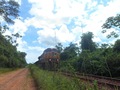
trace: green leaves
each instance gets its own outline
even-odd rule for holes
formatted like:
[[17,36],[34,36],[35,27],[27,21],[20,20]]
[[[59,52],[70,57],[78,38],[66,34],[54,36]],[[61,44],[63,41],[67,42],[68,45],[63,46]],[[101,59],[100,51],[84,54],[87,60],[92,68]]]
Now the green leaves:
[[70,43],[70,45],[64,49],[60,56],[61,58],[61,60],[65,60],[75,57],[77,55],[78,47],[77,48],[76,44],[72,43]]
[[5,0],[1,0],[0,3],[0,16],[2,16],[5,21],[6,22],[10,24],[14,24],[14,21],[11,19],[16,18],[20,15],[18,14],[19,12],[19,4],[13,0],[8,0],[10,1]]
[[2,55],[0,55],[0,67],[5,67],[8,62],[8,60],[6,56]]
[[[118,14],[114,17],[109,17],[106,21],[102,26],[102,27],[104,30],[102,30],[102,33],[107,33],[105,32],[109,31],[104,29],[108,29],[115,28],[113,29],[119,28],[120,31],[120,14]],[[107,35],[107,38],[111,38],[113,36],[115,38],[116,38],[120,35],[114,31],[113,31],[111,32]]]
[[[11,44],[13,43],[9,43],[11,42],[7,40],[4,36],[0,34],[0,67],[22,67],[26,65],[26,60],[25,59],[26,53],[17,51],[17,48],[16,47]],[[11,38],[9,35],[8,37],[11,39]]]
[[118,39],[115,43],[113,49],[114,51],[119,52],[120,52],[120,39]]
[[92,39],[93,37],[93,33],[91,32],[86,32],[88,33],[84,33],[81,38],[81,46],[82,52],[83,50],[87,50],[94,51],[96,47],[96,46]]

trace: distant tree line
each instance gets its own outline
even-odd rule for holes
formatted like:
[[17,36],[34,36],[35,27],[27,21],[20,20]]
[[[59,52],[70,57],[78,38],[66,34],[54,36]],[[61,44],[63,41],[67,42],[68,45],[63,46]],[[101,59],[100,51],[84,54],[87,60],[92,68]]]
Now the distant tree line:
[[[120,39],[117,39],[113,45],[108,43],[109,44],[104,43],[100,45],[99,45],[92,40],[94,36],[92,32],[86,32],[88,33],[84,33],[81,38],[80,46],[76,46],[78,45],[74,43],[70,43],[69,46],[63,48],[63,45],[60,43],[57,44],[56,47],[60,53],[61,59],[61,63],[60,68],[61,70],[76,71],[83,73],[99,75],[104,76],[115,77],[119,77],[120,75],[120,43]],[[120,29],[120,15],[115,16],[117,17],[112,17],[108,18],[104,24],[102,26],[104,30],[102,32],[104,33],[108,31],[112,26],[116,27]],[[113,36],[115,37],[115,38],[119,36],[119,34],[114,32],[111,32],[107,37],[109,38]]]

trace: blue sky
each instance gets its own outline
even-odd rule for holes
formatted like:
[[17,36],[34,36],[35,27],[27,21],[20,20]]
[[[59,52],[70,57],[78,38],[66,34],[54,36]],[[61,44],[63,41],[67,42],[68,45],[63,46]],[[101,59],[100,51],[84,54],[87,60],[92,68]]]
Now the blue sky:
[[[59,42],[63,44],[63,46],[67,46],[71,42],[75,43],[79,43],[81,39],[80,38],[83,32],[84,33],[89,31],[94,33],[95,38],[92,40],[98,43],[114,43],[115,39],[109,39],[109,41],[106,37],[107,33],[106,34],[102,34],[101,32],[102,28],[101,27],[107,18],[111,16],[115,16],[116,14],[120,13],[120,8],[119,10],[120,5],[119,0],[16,0],[20,5],[20,19],[14,19],[15,23],[13,26],[9,26],[11,27],[11,31],[6,31],[7,34],[19,32],[23,37],[17,40],[19,44],[19,46],[17,47],[19,51],[23,51],[27,53],[26,59],[28,63],[32,63],[36,61],[37,61],[38,56],[43,52],[43,50],[49,47],[53,47]],[[117,32],[113,27],[110,31],[113,30]]]

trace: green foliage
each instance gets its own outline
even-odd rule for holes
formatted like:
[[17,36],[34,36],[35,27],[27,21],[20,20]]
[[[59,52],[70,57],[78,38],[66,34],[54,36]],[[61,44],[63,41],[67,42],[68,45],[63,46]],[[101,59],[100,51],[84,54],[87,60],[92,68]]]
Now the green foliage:
[[3,35],[0,34],[0,67],[22,67],[26,65],[26,60],[25,59],[26,53],[17,51],[17,48],[14,46],[7,40],[6,39]]
[[[76,78],[72,78],[66,77],[62,75],[58,72],[54,72],[46,71],[42,70],[35,66],[31,65],[29,67],[32,75],[36,82],[38,87],[38,90],[40,89],[41,90],[98,90],[96,89],[95,89],[88,84],[84,83],[78,79]],[[95,87],[97,87],[96,85]]]
[[64,49],[60,56],[61,58],[61,60],[67,60],[76,56],[77,56],[77,52],[78,48],[76,45],[77,44],[71,43],[70,44],[70,45]]
[[120,39],[118,39],[115,43],[113,47],[113,50],[117,52],[120,52]]
[[[108,18],[104,24],[102,26],[103,29],[108,29],[113,28],[117,29],[120,28],[120,14],[117,14],[114,18],[113,16]],[[107,37],[109,38],[113,36],[113,37],[117,38],[119,36],[118,33],[117,33],[113,31],[112,32],[111,31]],[[107,31],[107,30],[103,30],[102,33],[108,32]]]
[[93,84],[94,84],[94,90],[98,90],[98,84],[96,80],[95,80]]
[[61,53],[63,49],[63,47],[61,43],[59,43],[55,46],[59,53]]
[[112,28],[112,26],[119,27],[120,29],[120,22],[119,24],[120,20],[120,14],[117,14],[114,18],[114,16],[108,18],[105,23],[104,23],[102,27],[108,29]]
[[5,67],[8,62],[8,60],[6,56],[2,55],[0,55],[0,67]]
[[16,18],[20,15],[18,15],[19,9],[19,4],[13,0],[1,0],[0,3],[0,16],[2,16],[4,20],[8,23],[12,24],[15,22],[11,19]]
[[110,71],[112,76],[116,76],[117,77],[118,76],[119,78],[120,74],[119,71],[120,73],[120,53],[118,53],[114,52],[116,53],[111,53],[111,55],[108,55],[106,60]]
[[87,50],[94,51],[96,49],[96,45],[95,44],[92,40],[93,36],[93,33],[91,32],[87,32],[89,33],[84,33],[81,38],[81,46],[82,52],[83,50]]
[[0,68],[0,74],[6,73],[12,71],[17,69],[9,68]]
[[[18,44],[16,42],[17,38],[21,37],[18,33],[14,34],[11,35],[13,36],[5,35],[7,36],[3,36],[3,33],[7,30],[9,29],[7,25],[7,23],[10,24],[14,24],[14,23],[13,19],[17,18],[19,16],[18,12],[19,14],[19,4],[13,0],[1,0],[0,3],[0,15],[4,20],[5,21],[0,21],[0,67],[22,67],[26,65],[25,56],[27,55],[23,52],[18,52],[16,47]],[[13,39],[14,37],[15,39],[15,40]]]
[[[95,49],[95,50],[91,52],[90,50],[84,50],[80,53],[78,54],[80,55],[75,55],[74,57],[70,57],[71,53],[72,54],[69,50],[65,52],[61,53],[64,58],[62,62],[61,60],[60,66],[60,70],[69,71],[71,72],[78,71],[82,73],[94,74],[97,75],[113,77],[119,77],[120,75],[120,48],[119,50],[120,46],[120,40],[118,39],[115,43],[114,45],[105,44],[101,44],[101,46],[100,47]],[[65,51],[64,49],[63,51]]]
[[63,71],[68,71],[72,73],[74,73],[75,72],[74,63],[75,62],[74,59],[70,59],[69,61],[61,61],[60,63],[60,67],[62,67],[58,70]]

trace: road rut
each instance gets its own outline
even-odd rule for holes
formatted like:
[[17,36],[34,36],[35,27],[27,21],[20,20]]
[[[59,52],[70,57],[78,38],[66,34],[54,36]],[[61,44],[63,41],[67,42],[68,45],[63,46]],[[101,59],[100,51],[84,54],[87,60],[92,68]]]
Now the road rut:
[[31,78],[29,74],[30,74],[29,70],[26,68],[22,68],[24,69],[21,69],[7,73],[0,75],[0,90],[37,90],[36,86],[33,79]]

